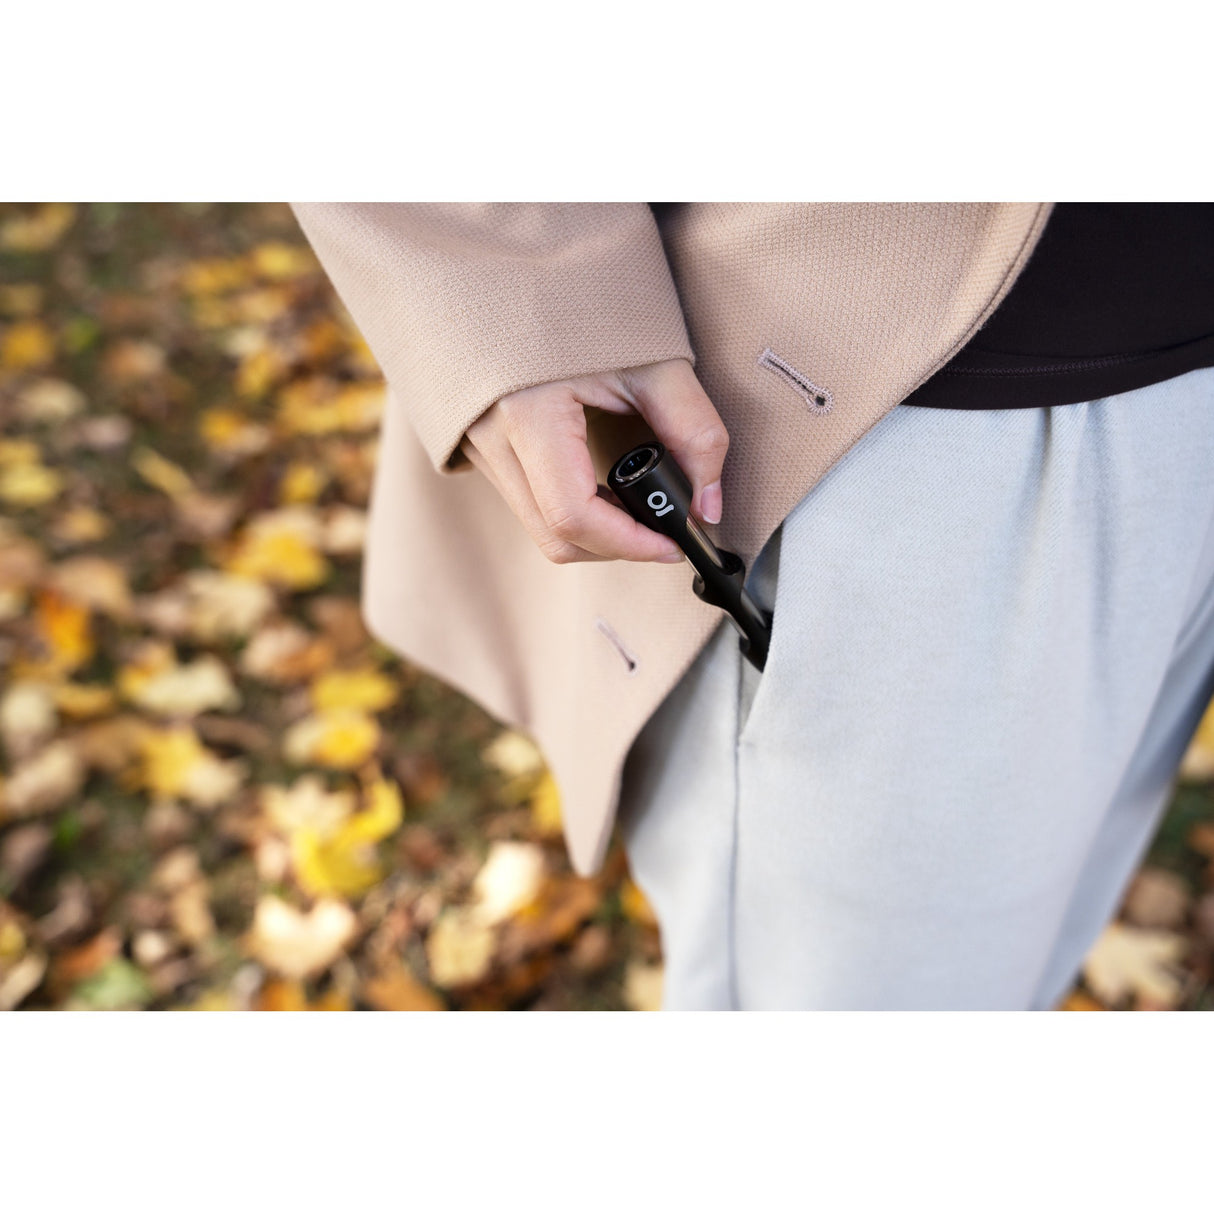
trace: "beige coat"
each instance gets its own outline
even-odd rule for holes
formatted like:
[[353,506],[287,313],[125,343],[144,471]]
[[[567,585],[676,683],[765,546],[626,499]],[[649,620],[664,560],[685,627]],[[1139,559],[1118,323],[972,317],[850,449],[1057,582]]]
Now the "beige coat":
[[[574,867],[586,874],[600,866],[614,817],[623,762],[634,737],[696,656],[722,616],[693,596],[688,566],[625,562],[549,563],[497,493],[457,449],[465,428],[502,395],[538,383],[679,357],[688,357],[732,436],[723,476],[724,516],[715,538],[750,564],[785,515],[859,437],[954,354],[992,312],[1026,262],[1047,220],[1050,204],[670,204],[300,204],[297,217],[385,373],[390,391],[372,497],[362,607],[371,631],[393,650],[466,693],[498,718],[534,735],[561,791],[567,843]],[[601,482],[613,458],[648,432],[633,421],[588,411],[592,449]]]

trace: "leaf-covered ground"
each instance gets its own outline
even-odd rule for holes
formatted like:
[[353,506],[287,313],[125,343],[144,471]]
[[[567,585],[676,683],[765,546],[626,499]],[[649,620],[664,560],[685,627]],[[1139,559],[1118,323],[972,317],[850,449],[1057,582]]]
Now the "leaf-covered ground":
[[[380,374],[283,205],[49,205],[0,208],[0,1008],[650,1008],[659,1000],[661,972],[658,932],[616,846],[599,878],[577,879],[563,858],[556,793],[530,741],[501,727],[462,696],[407,665],[365,633],[357,603],[363,531],[383,398]],[[1214,725],[1207,719],[1185,765],[1188,775],[1117,923],[1102,936],[1069,1007],[1214,1007]]]

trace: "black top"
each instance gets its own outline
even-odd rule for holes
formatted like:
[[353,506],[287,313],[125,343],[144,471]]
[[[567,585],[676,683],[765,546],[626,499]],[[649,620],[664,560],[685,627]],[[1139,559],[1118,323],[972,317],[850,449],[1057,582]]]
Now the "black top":
[[1051,406],[1095,400],[1214,364],[1214,203],[1058,203],[1030,259],[995,313],[954,358],[903,402],[907,405],[959,409],[994,409]]

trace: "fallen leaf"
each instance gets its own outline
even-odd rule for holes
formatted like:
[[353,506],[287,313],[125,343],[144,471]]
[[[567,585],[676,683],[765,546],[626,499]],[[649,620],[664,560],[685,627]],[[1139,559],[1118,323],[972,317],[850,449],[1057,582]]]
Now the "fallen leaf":
[[531,821],[536,830],[545,837],[559,837],[563,830],[560,794],[551,772],[545,771],[536,785],[530,797]]
[[280,622],[266,625],[251,640],[242,653],[239,666],[244,673],[270,683],[285,684],[308,679],[332,663],[334,650],[331,644],[326,638],[314,636],[294,622]]
[[30,253],[45,252],[59,243],[76,218],[76,205],[68,203],[46,203],[39,205],[32,211],[11,216],[0,225],[0,248],[13,252]]
[[1188,747],[1181,763],[1179,773],[1181,779],[1190,782],[1201,782],[1214,779],[1214,702],[1206,710]]
[[498,841],[492,844],[488,856],[473,883],[474,909],[484,922],[491,925],[504,921],[535,900],[544,879],[545,867],[543,850],[533,843]]
[[340,770],[353,770],[363,765],[377,750],[381,737],[380,725],[373,717],[352,708],[314,714],[296,722],[287,729],[283,741],[283,753],[289,761],[300,764],[314,764]]
[[78,793],[83,785],[87,773],[79,752],[72,740],[61,738],[47,744],[43,749],[17,766],[0,790],[2,808],[12,817],[21,817],[53,810]]
[[233,710],[240,706],[241,699],[225,665],[213,654],[205,654],[191,663],[177,664],[172,648],[160,642],[152,642],[144,648],[137,660],[120,668],[117,675],[117,687],[123,697],[149,712],[170,717],[193,717],[209,710]]
[[38,635],[47,652],[46,664],[49,671],[67,673],[85,664],[95,652],[91,613],[88,607],[73,601],[58,591],[48,588],[38,593],[35,610],[35,622]]
[[44,323],[37,319],[28,319],[12,324],[0,337],[0,367],[12,370],[27,370],[40,368],[51,362],[55,354],[55,343],[53,335]]
[[426,941],[426,952],[432,981],[439,987],[456,988],[473,984],[482,979],[489,971],[494,951],[495,932],[472,907],[453,907],[443,911],[432,926]]
[[633,921],[649,928],[657,928],[657,919],[647,899],[638,886],[629,878],[624,881],[620,891],[620,900],[621,908],[626,916]]
[[234,796],[243,782],[247,770],[240,760],[221,760],[200,742],[193,728],[189,724],[162,729],[145,729],[138,741],[143,760],[142,782],[155,795],[167,797],[180,797],[204,808],[213,808]]
[[274,895],[263,895],[258,902],[248,943],[250,954],[271,970],[288,978],[302,979],[319,974],[333,964],[351,942],[357,931],[357,920],[353,911],[342,902],[332,899],[321,899],[307,912],[300,911]]
[[160,490],[173,499],[182,498],[194,492],[195,487],[191,478],[180,466],[168,460],[150,448],[140,447],[131,454],[131,465],[147,483]]
[[661,1011],[664,974],[663,966],[633,962],[626,968],[623,995],[625,1005],[633,1011]]
[[1184,879],[1173,873],[1157,868],[1143,868],[1134,878],[1125,899],[1123,910],[1124,917],[1137,926],[1149,928],[1180,928],[1186,917],[1190,900],[1189,888]]
[[522,733],[514,730],[507,730],[498,734],[483,752],[484,759],[508,777],[539,775],[544,766],[542,755],[532,740]]
[[126,620],[131,614],[131,597],[127,572],[119,562],[92,555],[81,555],[63,560],[52,572],[50,582],[66,599],[93,610],[105,613],[119,620]]
[[374,1008],[381,1011],[443,1011],[445,1005],[438,995],[416,979],[401,963],[396,962],[367,979],[364,985],[364,995],[368,1003]]
[[25,385],[17,394],[17,408],[24,421],[37,424],[51,424],[63,422],[82,412],[86,404],[85,396],[78,388],[63,380],[47,378],[42,378]]
[[289,836],[293,869],[301,888],[313,895],[336,894],[357,898],[382,879],[383,873],[374,845],[393,834],[402,821],[403,808],[399,792],[390,782],[380,780],[369,789],[366,808],[339,823],[320,830],[310,825],[298,826]]
[[396,701],[399,689],[390,678],[373,666],[365,665],[357,668],[329,671],[320,675],[313,681],[310,689],[312,702],[318,712],[349,709],[372,713],[385,709]]
[[1173,969],[1187,950],[1184,937],[1164,932],[1143,930],[1113,922],[1106,928],[1090,951],[1083,965],[1084,980],[1093,993],[1107,1005],[1114,1006],[1131,996],[1142,996],[1162,1005],[1174,1006],[1181,994],[1182,984]]
[[228,572],[294,590],[309,589],[327,581],[331,567],[319,550],[323,537],[323,530],[317,517],[304,506],[291,506],[257,516],[243,528],[231,553],[223,563]]
[[51,683],[33,681],[13,681],[0,699],[0,735],[10,759],[21,759],[33,753],[55,733],[58,723],[54,694]]

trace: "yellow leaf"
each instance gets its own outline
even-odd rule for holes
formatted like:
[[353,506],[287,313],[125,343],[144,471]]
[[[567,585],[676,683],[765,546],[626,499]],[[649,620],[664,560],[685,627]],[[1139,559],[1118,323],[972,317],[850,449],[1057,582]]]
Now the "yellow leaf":
[[342,709],[356,709],[374,713],[391,705],[397,699],[398,689],[392,680],[371,665],[355,669],[330,671],[312,681],[311,697],[314,707],[321,712]]
[[294,462],[285,471],[279,486],[279,498],[285,504],[310,503],[315,501],[323,491],[328,481],[327,474],[310,463]]
[[80,684],[67,682],[55,687],[53,693],[56,708],[66,716],[75,719],[85,719],[102,715],[112,711],[116,707],[117,701],[114,691],[109,687],[98,684]]
[[249,280],[251,267],[243,257],[206,259],[194,262],[187,266],[182,275],[182,286],[187,293],[193,295],[206,295],[221,294],[245,285]]
[[102,539],[110,533],[111,523],[107,517],[95,509],[85,506],[70,506],[54,521],[53,530],[55,538],[65,545],[71,546],[89,543]]
[[631,879],[626,879],[623,884],[620,893],[621,908],[626,916],[633,921],[648,927],[657,927],[657,921],[654,913],[643,893]]
[[1206,710],[1191,741],[1180,766],[1180,776],[1184,781],[1199,782],[1214,779],[1214,702]]
[[385,390],[382,383],[354,383],[339,387],[330,381],[321,379],[305,379],[289,385],[279,394],[277,425],[285,434],[322,435],[346,431],[361,431],[375,428],[381,420],[385,404]]
[[381,732],[377,721],[364,713],[351,709],[340,709],[309,716],[293,724],[284,735],[284,752],[290,761],[303,764],[311,763],[342,770],[352,770],[362,765],[375,751],[379,744]]
[[48,203],[40,205],[33,213],[20,214],[7,219],[0,227],[0,248],[16,252],[43,252],[55,246],[71,226],[76,216],[76,206],[69,203]]
[[29,464],[21,463],[0,467],[0,498],[13,505],[21,507],[41,505],[53,499],[62,491],[64,484],[62,476],[57,472],[40,464]]
[[235,381],[236,392],[245,400],[254,400],[262,396],[272,387],[284,379],[290,369],[290,364],[282,351],[267,343],[242,355],[238,363]]
[[530,802],[532,823],[539,832],[546,837],[555,837],[560,835],[563,829],[560,796],[555,780],[549,771],[545,770],[532,793]]
[[229,457],[242,457],[258,453],[267,447],[271,437],[267,428],[255,423],[234,409],[222,408],[211,408],[203,413],[199,426],[201,437],[212,450]]
[[149,448],[143,447],[132,453],[131,464],[144,480],[174,499],[183,498],[194,492],[193,482],[185,471]]
[[288,280],[315,274],[319,268],[310,251],[305,248],[280,242],[270,242],[255,247],[249,255],[252,268],[258,275],[273,280]]
[[[366,809],[341,820],[334,811],[339,808],[331,799],[325,803],[316,799],[314,786],[310,787],[314,812],[310,821],[301,821],[302,797],[270,799],[280,824],[291,810],[295,822],[289,822],[292,864],[301,888],[313,895],[337,894],[357,897],[378,882],[383,874],[373,846],[394,832],[402,822],[403,810],[399,789],[390,781],[380,780],[370,785]],[[343,800],[340,808],[345,809],[350,802]]]
[[142,782],[154,794],[167,797],[180,797],[206,808],[213,807],[233,797],[243,781],[244,765],[237,761],[223,761],[200,742],[192,727],[184,725],[166,729],[144,729],[138,741],[143,760]]
[[291,589],[307,589],[323,583],[329,576],[330,566],[318,549],[322,533],[318,519],[303,507],[295,506],[258,516],[245,527],[226,565],[228,572]]
[[54,337],[44,323],[36,319],[29,319],[13,324],[0,339],[0,366],[13,370],[27,370],[43,366],[53,359],[55,351]]
[[95,648],[92,632],[90,611],[88,607],[72,601],[54,589],[46,589],[38,594],[35,616],[38,632],[49,652],[49,667],[64,672],[73,670],[87,662],[93,655]]
[[379,882],[383,874],[373,847],[362,842],[350,843],[340,835],[330,840],[322,840],[312,830],[304,829],[295,833],[290,842],[292,867],[300,887],[309,894],[315,896],[334,894],[349,897],[357,897]]

